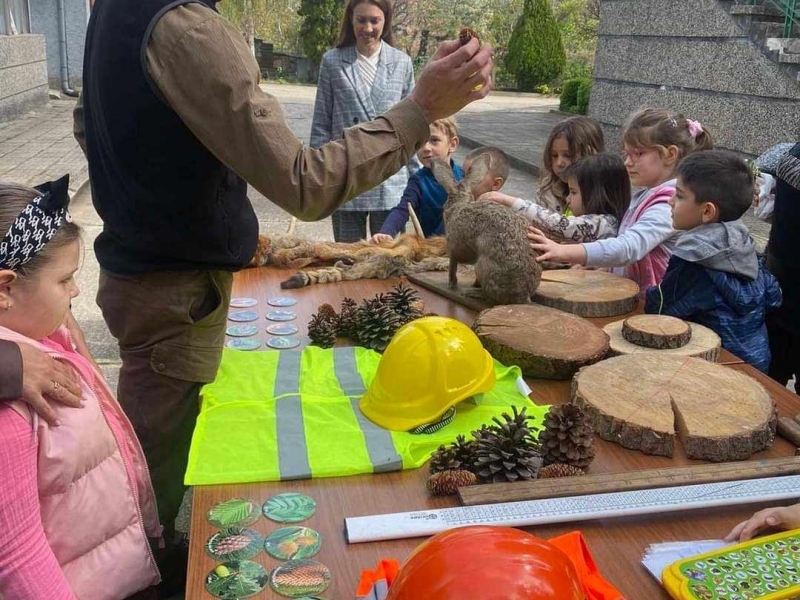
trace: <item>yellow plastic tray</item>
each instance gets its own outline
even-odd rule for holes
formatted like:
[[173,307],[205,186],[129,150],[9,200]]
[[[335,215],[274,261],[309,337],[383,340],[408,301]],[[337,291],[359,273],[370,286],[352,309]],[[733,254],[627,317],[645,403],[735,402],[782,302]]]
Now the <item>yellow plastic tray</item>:
[[686,559],[682,559],[665,568],[662,574],[662,583],[672,597],[678,600],[784,600],[800,597],[800,529],[797,529],[759,538]]

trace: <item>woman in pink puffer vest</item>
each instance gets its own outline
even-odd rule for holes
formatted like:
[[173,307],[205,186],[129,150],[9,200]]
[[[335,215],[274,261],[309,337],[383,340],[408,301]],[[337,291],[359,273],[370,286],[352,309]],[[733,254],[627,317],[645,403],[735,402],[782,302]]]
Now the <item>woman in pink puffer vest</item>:
[[0,338],[33,346],[74,369],[81,379],[83,408],[54,406],[60,425],[51,428],[20,400],[0,405],[0,471],[3,475],[0,499],[0,597],[11,600],[123,600],[149,589],[161,580],[149,543],[162,537],[153,493],[143,453],[128,420],[92,361],[77,352],[70,333],[64,325],[68,321],[70,301],[79,293],[74,278],[82,254],[78,229],[68,217],[65,181],[35,189],[0,183],[0,303]]

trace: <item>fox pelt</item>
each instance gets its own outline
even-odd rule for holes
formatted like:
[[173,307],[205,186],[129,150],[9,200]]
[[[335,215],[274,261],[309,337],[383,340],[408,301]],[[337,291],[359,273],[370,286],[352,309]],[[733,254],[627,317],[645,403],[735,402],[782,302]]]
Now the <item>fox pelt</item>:
[[344,280],[373,279],[386,279],[428,271],[447,271],[450,264],[446,254],[444,237],[421,238],[413,234],[401,234],[392,240],[378,243],[363,241],[349,243],[327,242],[317,242],[289,235],[277,236],[260,235],[256,252],[250,266],[254,267],[269,266],[280,268],[302,269],[307,267],[320,266],[325,268],[299,272],[281,283],[282,289],[292,289],[320,283],[331,283]]

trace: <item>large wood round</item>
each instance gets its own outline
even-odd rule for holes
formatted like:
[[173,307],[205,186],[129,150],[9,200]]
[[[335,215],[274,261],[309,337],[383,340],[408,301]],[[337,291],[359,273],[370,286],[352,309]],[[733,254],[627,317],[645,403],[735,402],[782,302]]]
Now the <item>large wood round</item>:
[[614,357],[582,369],[573,379],[572,397],[593,419],[595,430],[602,438],[648,454],[672,456],[676,436],[683,446],[687,457],[712,461],[741,460],[770,446],[774,438],[776,414],[772,400],[764,387],[754,379],[737,371],[693,357],[666,356],[662,353]]
[[721,351],[721,339],[714,331],[697,323],[687,322],[691,329],[691,338],[687,344],[678,348],[656,349],[634,344],[625,339],[622,332],[624,320],[608,323],[603,329],[610,336],[610,345],[609,356],[652,353],[669,356],[691,356],[705,359],[712,362],[718,362]]
[[663,315],[642,314],[631,317],[623,321],[622,334],[626,340],[636,345],[657,349],[673,349],[683,347],[690,341],[692,334],[691,326],[683,320],[674,317]]
[[585,317],[605,317],[622,315],[631,311],[636,307],[639,290],[638,284],[629,279],[603,271],[583,269],[570,269],[566,270],[544,271],[533,299],[537,303]]
[[568,379],[582,367],[600,361],[606,354],[609,347],[609,336],[598,327],[583,318],[551,308],[535,305],[502,305],[485,310],[478,315],[473,325],[474,330],[492,356],[504,364],[514,364],[519,366],[526,377],[552,379]]

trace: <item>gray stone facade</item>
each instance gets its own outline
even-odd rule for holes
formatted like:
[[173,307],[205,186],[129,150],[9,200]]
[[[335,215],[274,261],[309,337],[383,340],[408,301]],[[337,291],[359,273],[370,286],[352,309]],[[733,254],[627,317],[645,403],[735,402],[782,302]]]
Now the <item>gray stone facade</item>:
[[[61,58],[59,42],[58,11],[56,0],[29,0],[31,23],[31,31],[44,36],[46,40],[48,80],[51,88],[60,90],[61,84]],[[73,88],[82,86],[82,71],[86,31],[88,20],[88,9],[86,0],[64,0],[66,17],[67,45],[68,62],[70,82]]]
[[11,120],[30,110],[44,106],[48,100],[47,69],[45,54],[45,39],[39,35],[0,35],[0,122]]
[[800,85],[775,63],[762,54],[758,47],[737,25],[730,13],[731,2],[719,0],[602,0],[600,30],[595,63],[594,84],[590,100],[589,113],[601,122],[608,133],[611,147],[618,145],[621,127],[630,113],[644,106],[663,107],[678,111],[708,126],[717,146],[750,155],[757,155],[776,142],[800,140]]

